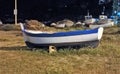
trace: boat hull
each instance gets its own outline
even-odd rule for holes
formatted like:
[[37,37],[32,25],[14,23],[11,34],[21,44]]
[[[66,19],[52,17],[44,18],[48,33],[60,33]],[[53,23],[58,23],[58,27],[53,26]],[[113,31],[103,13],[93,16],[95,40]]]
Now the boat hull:
[[78,42],[64,43],[58,43],[44,44],[38,44],[27,42],[28,41],[25,42],[28,47],[31,48],[39,48],[51,46],[60,47],[77,47],[81,48],[86,47],[90,47],[94,48],[98,46],[99,44],[99,40],[94,40],[96,41],[90,41],[82,42]]
[[110,27],[114,26],[114,22],[108,22],[108,23],[97,25],[90,25],[88,26],[92,29],[100,27]]
[[97,47],[102,36],[103,32],[103,28],[99,27],[101,28],[99,28],[88,30],[81,30],[83,31],[79,30],[66,32],[62,32],[50,33],[45,32],[31,31],[24,29],[23,25],[21,25],[22,30],[24,39],[25,42],[28,47],[31,48],[44,47],[52,45],[53,46],[59,47],[70,46],[75,46],[86,47],[90,46],[88,47]]

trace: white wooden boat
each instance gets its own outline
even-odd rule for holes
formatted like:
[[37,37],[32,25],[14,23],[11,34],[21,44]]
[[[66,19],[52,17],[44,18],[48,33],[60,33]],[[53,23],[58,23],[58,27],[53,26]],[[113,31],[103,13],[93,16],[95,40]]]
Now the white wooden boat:
[[93,15],[89,15],[89,10],[87,16],[85,16],[85,20],[84,23],[88,25],[92,24],[96,22],[96,19],[91,16]]
[[93,24],[89,25],[89,28],[94,29],[92,28],[105,27],[109,27],[114,26],[114,21],[111,19],[107,18],[107,16],[105,15],[100,15],[99,17],[99,21],[95,23],[97,24]]
[[41,47],[43,46],[47,47],[45,46],[50,46],[50,45],[58,47],[69,46],[79,46],[84,47],[88,46],[93,47],[99,46],[98,45],[103,33],[103,29],[102,27],[94,29],[88,30],[79,30],[64,32],[57,32],[53,33],[47,32],[37,31],[29,30],[25,29],[24,25],[21,23],[20,24],[23,34],[24,40],[27,46],[31,48]]
[[96,19],[94,18],[91,17],[93,16],[85,16],[85,18],[86,18],[84,22],[86,24],[90,24],[88,25],[95,23],[96,21]]
[[98,24],[94,25],[96,24],[92,25],[89,25],[89,28],[94,29],[94,28],[103,27],[109,27],[114,26],[114,22],[110,21],[112,22],[108,22],[104,24]]

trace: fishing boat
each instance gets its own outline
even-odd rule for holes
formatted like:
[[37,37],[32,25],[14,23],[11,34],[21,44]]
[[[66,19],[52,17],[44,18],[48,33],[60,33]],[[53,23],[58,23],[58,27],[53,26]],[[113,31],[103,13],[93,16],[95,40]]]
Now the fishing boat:
[[92,28],[105,27],[109,27],[114,26],[114,21],[111,19],[107,17],[108,16],[104,14],[105,8],[106,7],[103,7],[103,11],[101,15],[99,15],[99,20],[94,24],[89,25],[89,28],[94,29]]
[[114,26],[114,22],[112,21],[107,21],[107,23],[99,24],[97,24],[89,25],[89,28],[94,29],[94,28],[103,27],[110,27]]
[[96,22],[96,19],[92,17],[93,16],[89,14],[89,10],[87,16],[85,16],[85,21],[83,22],[87,25],[90,25]]
[[114,21],[111,19],[107,18],[107,16],[105,15],[100,15],[99,17],[99,21],[97,23],[89,25],[89,28],[94,29],[92,28],[105,27],[110,27],[114,26]]
[[53,32],[55,33],[47,32],[39,31],[29,30],[25,28],[24,24],[20,23],[20,24],[22,31],[24,39],[24,40],[26,44],[29,48],[45,47],[46,47],[51,45],[57,47],[72,46],[89,47],[87,46],[93,47],[97,47],[101,38],[102,38],[103,30],[103,28],[101,27],[95,29],[83,30],[79,30],[64,32]]

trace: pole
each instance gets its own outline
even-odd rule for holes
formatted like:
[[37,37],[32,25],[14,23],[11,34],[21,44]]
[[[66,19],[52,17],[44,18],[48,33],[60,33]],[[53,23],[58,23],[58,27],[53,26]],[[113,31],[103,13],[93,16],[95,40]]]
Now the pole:
[[15,7],[14,11],[15,19],[15,25],[17,25],[17,0],[15,0]]

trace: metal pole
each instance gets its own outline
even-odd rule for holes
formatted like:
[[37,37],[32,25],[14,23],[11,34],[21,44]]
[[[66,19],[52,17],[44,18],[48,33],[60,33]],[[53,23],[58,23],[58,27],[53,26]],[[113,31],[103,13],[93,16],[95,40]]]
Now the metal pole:
[[15,0],[15,7],[14,11],[15,19],[15,25],[17,25],[17,0]]

